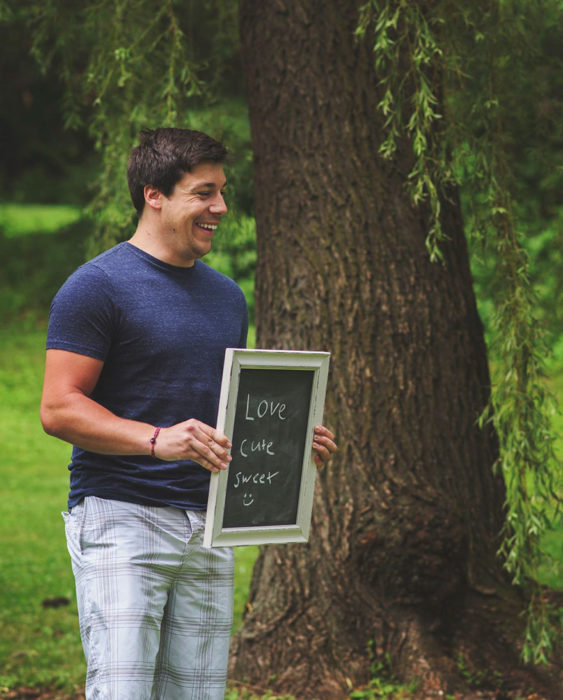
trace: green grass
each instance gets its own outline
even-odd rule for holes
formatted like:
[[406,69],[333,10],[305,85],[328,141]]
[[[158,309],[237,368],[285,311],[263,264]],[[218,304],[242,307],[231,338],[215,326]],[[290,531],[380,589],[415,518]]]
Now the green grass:
[[0,519],[2,523],[0,538],[0,589],[3,595],[0,610],[0,626],[3,632],[0,638],[0,685],[11,687],[33,683],[67,686],[80,681],[83,669],[76,620],[76,605],[54,609],[42,608],[42,600],[63,596],[73,599],[73,582],[68,563],[60,513],[64,506],[67,481],[65,466],[68,462],[68,449],[62,444],[43,435],[39,422],[38,411],[43,361],[43,332],[21,334],[2,331],[0,335],[0,423],[4,447],[1,474],[3,497],[0,501]]
[[8,238],[35,233],[53,233],[79,220],[82,214],[80,208],[64,205],[19,204],[4,203],[0,205],[0,227]]

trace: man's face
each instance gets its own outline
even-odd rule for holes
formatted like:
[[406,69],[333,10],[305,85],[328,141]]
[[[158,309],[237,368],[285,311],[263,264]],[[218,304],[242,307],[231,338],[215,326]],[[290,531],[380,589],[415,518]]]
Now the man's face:
[[222,165],[210,162],[204,162],[195,167],[192,172],[186,173],[177,184],[169,198],[163,195],[161,201],[161,225],[160,230],[174,264],[184,266],[192,266],[195,260],[208,253],[211,248],[214,231],[227,209],[223,196],[226,180]]

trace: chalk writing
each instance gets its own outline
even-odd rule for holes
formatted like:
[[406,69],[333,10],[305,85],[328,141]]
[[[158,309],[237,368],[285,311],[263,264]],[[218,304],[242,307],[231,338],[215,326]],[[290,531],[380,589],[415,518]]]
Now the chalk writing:
[[250,394],[247,394],[246,403],[246,420],[254,422],[255,418],[261,419],[268,415],[273,416],[277,413],[279,420],[286,420],[285,412],[286,410],[286,403],[262,400],[254,407],[255,409],[253,413],[251,412],[250,399]]
[[303,460],[313,377],[313,372],[300,370],[243,368],[240,373],[232,442],[232,460],[230,464],[223,522],[225,527],[290,524],[295,522],[299,501]]
[[279,474],[279,471],[274,473],[270,472],[264,473],[257,472],[252,474],[245,474],[239,471],[235,474],[234,488],[238,488],[240,486],[248,483],[261,484],[272,484],[272,480]]
[[265,452],[269,455],[274,456],[275,452],[271,449],[273,445],[273,441],[267,441],[266,439],[250,440],[248,438],[244,438],[241,443],[239,452],[244,457],[248,457],[250,452]]

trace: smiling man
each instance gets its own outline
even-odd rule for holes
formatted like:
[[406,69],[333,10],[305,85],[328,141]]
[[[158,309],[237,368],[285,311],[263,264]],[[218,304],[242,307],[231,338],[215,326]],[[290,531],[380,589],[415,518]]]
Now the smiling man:
[[[214,233],[227,209],[223,196],[226,180],[222,165],[227,154],[223,145],[201,132],[172,128],[142,131],[140,144],[131,153],[128,170],[129,189],[140,218],[134,236],[80,267],[61,287],[51,306],[41,417],[45,431],[73,444],[68,512],[64,513],[68,546],[76,581],[81,634],[87,662],[86,697],[120,700],[223,699],[232,619],[233,559],[230,548],[204,549],[202,543],[210,473],[228,468],[230,440],[211,426],[215,424],[225,348],[245,346],[248,320],[245,298],[236,284],[199,260],[210,250]],[[327,461],[336,447],[331,431],[318,426],[313,443],[317,465]]]

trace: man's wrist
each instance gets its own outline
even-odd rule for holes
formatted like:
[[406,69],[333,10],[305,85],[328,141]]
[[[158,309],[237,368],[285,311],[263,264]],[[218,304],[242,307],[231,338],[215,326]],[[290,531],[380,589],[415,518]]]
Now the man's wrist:
[[150,456],[154,458],[156,456],[155,453],[157,439],[161,429],[161,427],[155,427],[153,435],[149,440],[150,444]]

